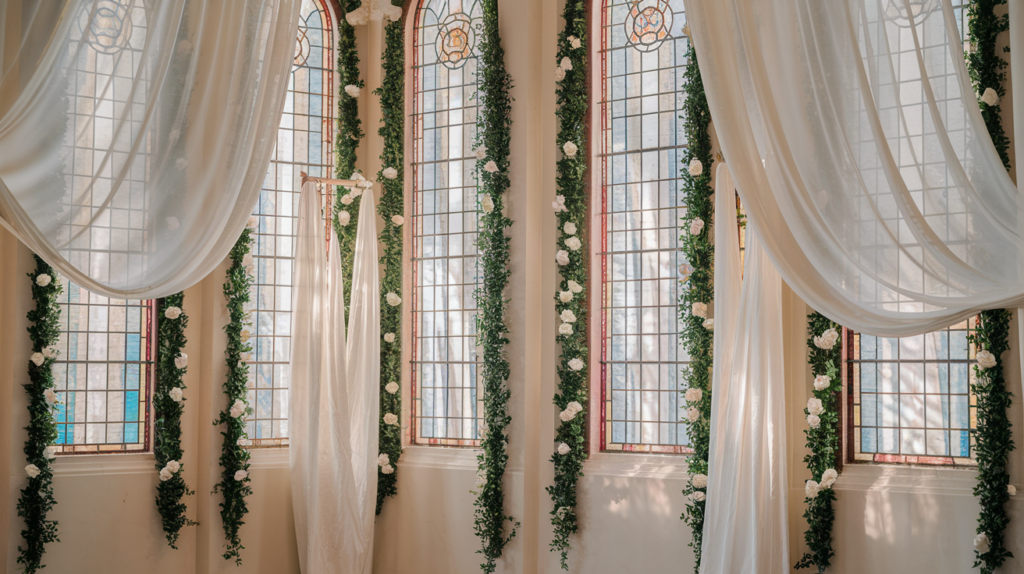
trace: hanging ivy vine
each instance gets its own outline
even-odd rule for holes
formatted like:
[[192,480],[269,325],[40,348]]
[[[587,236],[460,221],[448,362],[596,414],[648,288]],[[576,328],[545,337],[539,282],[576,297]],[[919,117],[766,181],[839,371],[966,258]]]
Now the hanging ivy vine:
[[[513,222],[504,213],[504,192],[510,187],[509,166],[511,115],[511,77],[506,70],[500,38],[497,0],[482,0],[482,22],[479,47],[479,113],[477,143],[478,192],[483,210],[479,224],[478,244],[482,283],[476,293],[478,340],[483,356],[482,372],[485,429],[482,444],[483,453],[478,456],[478,473],[481,482],[475,503],[475,532],[482,542],[480,552],[486,561],[480,566],[485,573],[492,573],[505,546],[515,536],[519,523],[504,511],[503,479],[507,463],[507,428],[511,421],[507,405],[510,394],[507,384],[510,368],[504,352],[508,339],[508,329],[504,322],[508,304],[505,293],[510,273],[508,268],[510,239],[507,233]],[[506,535],[505,528],[506,521],[512,525]]]
[[817,567],[819,574],[826,571],[834,554],[832,547],[832,527],[835,516],[833,505],[837,497],[832,487],[837,477],[834,467],[839,451],[839,438],[841,377],[838,369],[841,359],[840,326],[819,313],[808,314],[808,359],[814,379],[812,397],[804,411],[808,426],[804,431],[806,438],[806,445],[810,452],[803,458],[813,477],[805,485],[805,502],[807,506],[804,516],[808,523],[804,538],[809,550],[795,565],[796,569]]
[[159,479],[157,490],[156,502],[168,544],[175,549],[181,528],[199,524],[186,517],[187,506],[182,499],[195,493],[186,484],[183,477],[183,450],[181,442],[181,420],[185,402],[183,377],[187,369],[188,358],[184,351],[186,340],[184,334],[189,318],[182,310],[185,295],[180,292],[163,299],[159,304],[157,369],[153,397],[154,419],[154,452]]
[[[386,293],[402,294],[402,272],[404,208],[404,92],[405,88],[404,31],[404,19],[399,18],[385,26],[385,49],[382,58],[383,77],[381,87],[373,92],[381,98],[382,125],[377,132],[383,143],[380,171],[376,179],[382,183],[382,193],[377,209],[385,225],[380,233],[380,242],[383,247],[381,291],[380,401],[379,452],[387,457],[387,463],[378,466],[378,482],[376,512],[380,514],[385,498],[397,494],[397,463],[402,453],[400,425],[384,424],[384,415],[390,413],[402,421],[400,384],[401,380],[401,306],[388,304]],[[402,0],[392,0],[393,6],[402,6]]]
[[28,329],[32,344],[32,353],[28,362],[29,381],[24,386],[28,399],[29,424],[26,428],[27,438],[24,447],[27,464],[24,470],[28,484],[21,490],[16,511],[26,524],[21,533],[25,546],[20,546],[17,561],[28,574],[34,573],[45,567],[42,562],[48,543],[59,542],[57,521],[47,519],[56,502],[52,484],[53,474],[51,463],[55,456],[54,443],[59,435],[54,419],[54,411],[58,402],[52,370],[53,362],[58,353],[55,346],[59,337],[60,310],[57,300],[62,291],[55,269],[35,255],[36,270],[28,275],[32,282],[32,296],[36,307],[26,315],[31,324]]
[[[974,367],[977,377],[971,388],[977,399],[977,423],[975,433],[975,456],[978,467],[978,481],[973,493],[979,500],[981,508],[974,544],[976,557],[973,567],[980,567],[983,574],[991,574],[1013,555],[1006,547],[1004,533],[1010,521],[1006,508],[1010,495],[1009,475],[1007,469],[1009,455],[1014,448],[1011,424],[1008,415],[1013,396],[1006,388],[1002,354],[1009,349],[1009,332],[1010,312],[1004,309],[983,311],[980,315],[977,330],[970,340],[975,345],[978,364]],[[1008,149],[1009,141],[1002,126],[1000,101],[1005,95],[1006,68],[1008,64],[997,52],[998,35],[1009,30],[1008,14],[996,15],[995,8],[1006,4],[1006,0],[971,0],[968,9],[968,32],[971,48],[966,57],[969,71],[987,129],[1006,169],[1010,168]]]
[[554,484],[546,488],[554,505],[550,513],[554,534],[550,550],[560,552],[561,569],[568,570],[567,557],[571,547],[569,539],[579,528],[576,512],[578,480],[581,476],[586,453],[585,449],[588,360],[586,298],[583,286],[587,285],[587,252],[584,248],[586,211],[586,121],[588,110],[587,61],[587,24],[585,3],[580,0],[571,0],[565,3],[563,14],[565,26],[559,36],[556,73],[559,132],[556,141],[563,154],[556,167],[558,194],[554,205],[559,231],[557,262],[562,279],[555,301],[561,322],[558,339],[561,344],[561,361],[557,368],[559,387],[554,399],[561,421],[556,432],[557,446],[551,460],[554,465]]
[[689,545],[695,554],[695,572],[699,571],[706,499],[706,480],[708,468],[711,402],[711,376],[713,331],[705,325],[707,309],[711,307],[714,293],[713,278],[714,247],[711,236],[711,227],[704,223],[712,220],[713,208],[711,180],[712,150],[709,128],[711,117],[693,44],[689,41],[686,57],[687,64],[684,74],[684,116],[687,147],[683,153],[681,183],[686,210],[683,216],[680,240],[686,263],[681,270],[686,287],[680,291],[681,304],[679,312],[684,324],[682,335],[691,362],[685,373],[688,389],[686,393],[689,441],[694,453],[688,458],[691,481],[683,491],[689,499],[681,518],[692,528],[692,539]]
[[230,262],[223,289],[229,315],[229,322],[224,328],[227,335],[226,364],[228,373],[223,388],[227,405],[213,424],[222,426],[221,479],[213,490],[223,495],[221,514],[226,542],[225,560],[234,559],[237,565],[242,564],[241,552],[244,548],[238,532],[248,511],[246,497],[252,494],[249,472],[250,453],[244,446],[248,444],[244,416],[253,411],[247,402],[248,358],[252,350],[248,342],[251,334],[245,327],[249,324],[249,315],[243,308],[250,300],[250,290],[253,281],[251,248],[253,241],[250,228],[246,228],[229,254]]

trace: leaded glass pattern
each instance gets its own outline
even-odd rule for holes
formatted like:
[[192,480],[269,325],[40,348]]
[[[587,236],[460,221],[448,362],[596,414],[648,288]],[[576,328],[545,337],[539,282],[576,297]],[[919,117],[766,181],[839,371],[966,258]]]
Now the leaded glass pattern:
[[60,352],[52,367],[59,401],[56,413],[58,436],[56,443],[60,454],[110,453],[147,451],[149,447],[149,395],[154,366],[153,301],[118,300],[96,295],[64,279],[64,289],[58,301],[60,309],[60,336],[57,345]]
[[420,3],[416,15],[415,41],[413,139],[413,251],[412,345],[413,441],[418,444],[472,446],[479,445],[483,396],[476,337],[476,303],[474,295],[479,279],[477,240],[478,216],[474,147],[477,117],[477,38],[482,10],[478,0],[427,0]]
[[680,112],[684,101],[683,81],[687,40],[682,32],[685,22],[682,0],[605,0],[602,8],[600,68],[600,162],[602,178],[600,251],[598,260],[602,274],[602,449],[616,451],[689,452],[682,393],[686,390],[684,371],[688,361],[680,336],[683,326],[677,311],[685,261],[678,241],[680,220],[685,208],[679,184],[682,151],[686,144]]
[[334,67],[332,22],[330,13],[319,1],[303,0],[300,9],[300,23],[296,38],[296,53],[275,148],[254,214],[260,220],[254,234],[255,279],[247,309],[251,314],[255,334],[250,341],[254,351],[249,359],[248,400],[255,412],[247,417],[247,434],[255,446],[274,446],[287,444],[290,376],[291,309],[298,202],[301,187],[300,170],[316,177],[333,177],[333,147]]

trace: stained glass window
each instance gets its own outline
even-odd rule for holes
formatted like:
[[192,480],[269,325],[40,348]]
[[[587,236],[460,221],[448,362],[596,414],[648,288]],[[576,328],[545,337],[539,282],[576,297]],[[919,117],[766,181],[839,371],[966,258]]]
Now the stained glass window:
[[254,235],[255,280],[247,310],[251,312],[255,335],[250,341],[254,351],[249,359],[248,400],[256,412],[247,416],[247,434],[255,446],[273,446],[287,444],[290,376],[291,306],[295,242],[301,170],[317,177],[333,177],[333,68],[334,66],[332,13],[318,0],[303,0],[301,4],[299,29],[296,33],[296,52],[276,145],[254,214],[260,221]]
[[413,143],[414,201],[413,210],[412,389],[414,402],[413,439],[417,444],[479,445],[483,399],[476,341],[476,306],[474,294],[479,278],[477,246],[478,207],[476,186],[474,146],[477,117],[477,39],[482,11],[478,0],[424,0],[417,9],[415,35]]
[[685,22],[682,0],[604,0],[601,13],[600,96],[601,131],[599,157],[602,176],[600,249],[599,263],[602,274],[602,449],[619,451],[688,452],[684,402],[686,354],[679,334],[683,326],[678,313],[683,257],[678,239],[680,220],[685,208],[679,185],[682,150],[687,146],[680,113],[685,97],[683,86],[687,40],[682,32]]

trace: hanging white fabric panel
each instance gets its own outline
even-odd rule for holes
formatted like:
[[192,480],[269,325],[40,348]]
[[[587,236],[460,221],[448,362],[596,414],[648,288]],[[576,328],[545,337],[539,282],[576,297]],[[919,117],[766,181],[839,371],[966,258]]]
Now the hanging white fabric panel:
[[372,193],[365,193],[358,226],[348,342],[345,335],[344,286],[337,240],[331,240],[329,256],[325,252],[325,239],[320,197],[313,183],[303,185],[299,204],[293,298],[292,381],[289,417],[293,509],[301,571],[305,574],[370,574],[372,565],[373,527],[376,497],[379,394],[379,317],[376,232]]
[[712,382],[712,405],[707,496],[700,570],[702,574],[734,573],[755,574],[781,574],[789,572],[787,509],[783,350],[782,343],[781,278],[762,248],[758,235],[748,224],[745,269],[740,290],[739,266],[740,256],[735,222],[736,214],[733,187],[727,166],[721,165],[717,171],[715,221],[715,352]]
[[0,46],[8,47],[0,56],[0,223],[72,281],[94,292],[118,298],[143,299],[169,295],[197,283],[223,261],[240,234],[257,200],[273,147],[292,66],[298,23],[299,0],[242,0],[227,2],[192,0],[57,0],[42,2],[0,2]]
[[985,126],[964,63],[963,48],[949,0],[923,2],[860,0],[687,0],[687,14],[716,130],[748,215],[782,277],[809,305],[849,328],[878,335],[901,336],[942,327],[985,309],[1024,304],[1024,282],[1021,277],[1024,243],[1020,230],[1021,198],[1002,165]]

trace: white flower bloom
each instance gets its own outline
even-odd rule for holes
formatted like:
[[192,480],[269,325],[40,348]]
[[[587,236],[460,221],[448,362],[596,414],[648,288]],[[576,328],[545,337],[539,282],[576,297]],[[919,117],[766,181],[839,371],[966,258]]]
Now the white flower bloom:
[[695,177],[700,176],[703,172],[703,167],[701,162],[698,158],[693,158],[688,166],[688,172],[691,176]]
[[382,466],[390,464],[390,459],[388,454],[384,453],[380,453],[378,457],[377,462],[378,466]]
[[182,352],[174,359],[174,363],[177,369],[185,369],[188,364],[188,358],[187,354]]
[[483,195],[481,199],[481,204],[482,210],[486,213],[490,213],[494,211],[495,205],[492,199],[489,195]]
[[474,150],[476,159],[481,160],[485,159],[487,156],[487,148],[485,145],[481,145]]
[[399,389],[399,385],[395,382],[394,383],[393,381],[388,383],[385,387],[385,391],[391,394],[395,394]]
[[233,403],[230,408],[229,413],[232,418],[237,418],[241,417],[245,413],[247,409],[247,405],[240,399],[236,399]]
[[165,468],[169,469],[172,473],[176,473],[180,471],[181,466],[179,462],[175,460],[170,460],[166,463]]
[[574,36],[568,36],[567,39],[569,41],[570,45],[573,49],[579,49],[582,44],[580,39]]
[[838,475],[837,470],[830,468],[823,472],[819,485],[821,489],[829,489],[836,482]]
[[55,359],[59,353],[57,346],[50,345],[43,348],[41,352],[45,358],[50,359]]
[[178,229],[180,226],[179,220],[175,217],[166,217],[166,223],[167,229],[172,231]]
[[570,323],[574,322],[578,319],[570,309],[566,309],[561,312],[559,316],[562,321]]
[[1016,495],[1017,490],[1015,486],[1011,484],[1007,484],[1007,491],[1010,496],[1012,496]]
[[823,413],[824,409],[821,399],[811,397],[807,403],[807,409],[809,414],[814,415],[820,415]]
[[42,365],[46,359],[42,353],[37,352],[30,355],[30,361],[36,365],[37,367]]
[[973,543],[974,547],[980,554],[984,554],[989,551],[990,547],[990,542],[988,537],[986,533],[978,533],[974,539]]
[[579,371],[583,369],[585,365],[584,361],[578,358],[572,358],[568,363],[569,368],[574,371]]
[[555,199],[552,203],[553,208],[556,213],[568,211],[565,205],[565,197],[562,195],[557,195]]
[[569,263],[569,256],[567,251],[563,250],[558,250],[555,257],[557,265],[564,266]]
[[402,300],[400,296],[393,292],[389,292],[386,296],[386,300],[389,306],[397,306],[401,304]]
[[563,57],[560,62],[560,66],[563,70],[567,71],[571,71],[573,68],[572,60],[568,57]]
[[169,319],[174,320],[180,317],[182,313],[181,308],[175,306],[171,306],[166,308],[164,314],[165,318]]
[[839,340],[839,335],[836,329],[831,328],[823,332],[821,336],[815,336],[813,339],[815,346],[824,350],[831,350]]
[[566,410],[569,410],[578,413],[583,411],[583,406],[579,402],[575,401],[571,401],[571,402],[567,404]]
[[169,480],[173,477],[173,473],[167,468],[165,467],[160,470],[158,476],[160,481],[164,482]]
[[392,223],[397,227],[403,226],[404,222],[404,217],[401,215],[394,215],[391,219]]
[[817,375],[814,380],[813,386],[815,390],[820,391],[824,390],[830,386],[831,382],[830,378],[826,375]]
[[573,293],[570,291],[559,291],[559,298],[560,302],[565,303],[571,302],[573,298]]
[[239,470],[234,473],[233,480],[240,482],[244,480],[249,476],[246,470]]
[[564,70],[560,67],[556,66],[555,70],[555,74],[556,82],[560,82],[564,80],[565,76],[565,70]]
[[247,226],[246,227],[250,229],[254,229],[258,226],[259,220],[260,219],[256,216],[250,216],[247,222]]
[[697,491],[692,494],[692,498],[693,500],[698,502],[705,501],[706,499],[706,493],[703,491]]
[[999,97],[997,93],[992,87],[986,88],[980,98],[980,100],[989,106],[995,106],[999,101]]
[[52,445],[45,447],[43,455],[46,460],[52,460],[56,459],[57,447]]
[[574,418],[577,413],[568,409],[559,412],[559,419],[563,422],[569,422]]
[[808,424],[811,428],[818,428],[820,424],[820,420],[819,416],[815,415],[808,415],[806,419]]
[[983,369],[991,369],[997,365],[997,360],[994,354],[986,349],[977,353],[976,358],[979,366]]
[[339,211],[337,218],[340,226],[347,226],[350,222],[351,218],[351,214],[346,211]]
[[175,165],[177,170],[183,170],[188,165],[188,161],[187,159],[183,157],[179,157],[176,161]]
[[563,225],[563,231],[568,235],[575,235],[577,231],[577,227],[575,223],[568,221]]
[[40,470],[35,464],[30,464],[25,467],[25,471],[29,478],[34,478],[40,474]]
[[707,318],[702,323],[703,327],[709,330],[713,330],[714,328],[714,319],[712,318]]
[[484,166],[485,171],[490,173],[494,173],[498,171],[498,167],[495,161],[489,159]]
[[248,446],[250,443],[249,439],[242,437],[244,438],[239,438],[235,443],[239,446]]
[[687,417],[690,422],[696,422],[700,418],[700,414],[699,410],[695,407],[689,407],[687,410]]
[[348,205],[352,204],[354,200],[354,196],[350,193],[349,193],[342,196],[341,200],[340,200],[343,205]]
[[168,391],[168,395],[173,402],[180,403],[183,399],[183,390],[178,387],[174,387]]
[[567,283],[570,291],[574,293],[580,293],[583,291],[583,287],[579,284],[573,280],[569,280]]
[[812,480],[808,480],[805,484],[805,498],[812,499],[816,497],[820,489],[819,485],[816,481]]
[[568,454],[571,450],[568,444],[563,442],[558,445],[557,450],[558,454],[563,456]]
[[381,472],[386,475],[388,475],[393,474],[395,469],[392,465],[388,464],[386,465],[385,465],[381,468]]
[[565,156],[569,158],[574,158],[579,150],[577,146],[574,142],[568,141],[564,143],[562,150]]
[[383,338],[385,342],[389,343],[393,343],[395,340],[395,334],[393,333],[386,333]]
[[54,405],[58,402],[59,398],[55,391],[51,389],[46,389],[44,392],[44,397],[46,401],[49,405]]
[[397,178],[398,174],[397,170],[392,167],[388,167],[382,170],[382,174],[386,179],[393,180]]
[[705,222],[700,218],[696,218],[691,221],[689,228],[689,233],[692,235],[699,235],[705,226]]
[[53,278],[48,274],[43,273],[35,277],[35,282],[38,286],[45,287],[51,284]]
[[383,418],[385,424],[392,425],[398,425],[398,417],[391,413],[386,413]]
[[351,85],[346,85],[344,89],[347,95],[353,98],[358,98],[361,90],[359,86],[350,84]]
[[698,388],[688,388],[685,394],[685,398],[688,403],[694,403],[699,402],[702,398],[702,390]]
[[571,323],[562,323],[559,327],[559,335],[572,335],[574,331],[573,332],[573,327]]
[[706,488],[708,483],[708,477],[703,474],[695,474],[691,479],[691,483],[694,488]]
[[707,304],[700,302],[694,302],[691,307],[691,315],[702,318],[707,318]]
[[574,236],[572,236],[565,240],[565,244],[570,250],[574,251],[578,251],[582,246],[581,242],[579,238]]
[[694,269],[691,265],[687,264],[683,264],[678,267],[679,274],[685,278],[693,273]]

